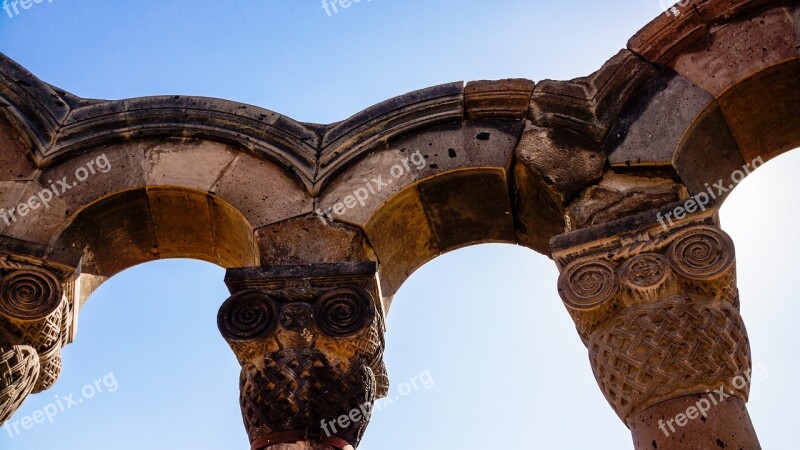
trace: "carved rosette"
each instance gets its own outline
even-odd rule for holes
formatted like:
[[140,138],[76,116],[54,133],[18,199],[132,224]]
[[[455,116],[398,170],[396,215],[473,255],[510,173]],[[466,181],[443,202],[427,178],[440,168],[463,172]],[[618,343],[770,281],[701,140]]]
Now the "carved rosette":
[[[353,273],[347,272],[335,277],[336,264],[309,266],[301,273],[283,273],[283,269],[245,269],[229,271],[228,283],[233,294],[221,307],[218,317],[218,327],[242,366],[240,399],[245,424],[254,450],[260,450],[276,444],[300,441],[320,442],[339,448],[358,445],[367,426],[372,403],[388,391],[388,379],[383,361],[384,331],[383,315],[378,300],[374,263],[364,263]],[[345,427],[336,422],[342,416],[351,417]]]
[[738,310],[739,302],[736,286],[735,253],[732,240],[711,221],[684,223],[670,230],[650,229],[625,238],[599,240],[554,252],[556,260],[562,268],[559,280],[559,292],[588,349],[594,374],[607,399],[620,417],[627,423],[640,412],[660,402],[684,395],[701,394],[724,386],[725,391],[746,401],[749,394],[749,384],[743,388],[733,386],[734,379],[750,370],[751,357],[746,330]]
[[71,313],[63,291],[63,286],[56,274],[45,268],[11,262],[6,255],[0,265],[0,424],[8,419],[16,410],[30,393],[37,393],[51,388],[61,373],[61,349],[67,342],[67,330],[71,320]]

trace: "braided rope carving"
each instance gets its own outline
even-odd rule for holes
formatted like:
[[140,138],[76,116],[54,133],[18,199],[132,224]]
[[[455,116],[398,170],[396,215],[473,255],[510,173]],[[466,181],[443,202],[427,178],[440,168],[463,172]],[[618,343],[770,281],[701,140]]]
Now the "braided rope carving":
[[[647,243],[639,242],[627,247],[586,254],[564,266],[559,281],[559,291],[583,341],[587,345],[596,379],[608,401],[625,422],[643,410],[664,400],[730,385],[732,380],[750,369],[750,352],[746,331],[738,310],[739,303],[735,271],[735,252],[731,239],[718,228],[705,225],[694,225]],[[744,400],[748,394],[749,383],[745,389],[732,389]]]
[[35,350],[31,346],[7,345],[0,345],[0,423],[7,421],[21,405],[34,388],[39,372],[39,359]]
[[53,387],[61,372],[61,349],[67,341],[66,331],[71,319],[71,313],[64,297],[62,284],[54,274],[44,268],[28,266],[9,261],[7,255],[0,263],[0,269],[6,270],[0,276],[0,424],[10,417],[30,393],[37,393]]
[[[375,378],[370,368],[362,364],[356,364],[348,371],[342,371],[332,365],[322,353],[313,349],[300,350],[289,350],[277,352],[264,359],[262,369],[250,363],[243,365],[241,381],[241,404],[246,427],[252,441],[264,435],[279,431],[296,430],[308,430],[311,436],[324,433],[320,427],[321,421],[331,421],[373,402],[375,398]],[[360,421],[337,429],[335,435],[355,445],[360,441],[370,417],[362,417]]]
[[[234,293],[221,307],[218,319],[219,329],[242,365],[241,386],[241,405],[245,424],[252,443],[275,433],[303,431],[314,442],[314,437],[325,436],[321,423],[334,421],[355,411],[370,410],[374,400],[388,392],[388,377],[383,363],[384,335],[383,319],[367,286],[357,279],[335,284],[326,279],[326,284],[300,287],[290,286],[282,289],[248,288]],[[368,414],[344,428],[333,424],[328,432],[356,446],[360,441],[369,420]]]
[[718,302],[698,302],[681,297],[661,301],[655,305],[642,305],[629,308],[616,316],[592,335],[589,344],[590,359],[595,376],[608,401],[622,419],[626,420],[660,401],[684,395],[701,393],[724,386],[729,391],[747,401],[748,387],[739,390],[732,387],[731,380],[745,373],[752,365],[746,330],[738,312],[731,304]]

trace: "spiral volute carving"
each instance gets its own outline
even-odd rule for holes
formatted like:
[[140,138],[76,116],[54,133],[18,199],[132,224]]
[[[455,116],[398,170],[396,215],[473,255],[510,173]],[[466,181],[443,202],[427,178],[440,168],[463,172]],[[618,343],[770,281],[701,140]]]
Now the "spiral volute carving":
[[36,321],[41,320],[49,316],[59,309],[62,301],[62,286],[58,279],[49,272],[35,268],[28,268],[23,270],[12,271],[4,275],[0,281],[0,314],[16,321]]
[[571,308],[577,310],[594,309],[612,298],[619,288],[614,266],[604,260],[592,260],[590,261],[576,261],[567,266],[562,272],[558,282],[558,290],[564,302]]
[[681,275],[689,279],[700,280],[715,278],[729,269],[735,260],[734,247],[730,237],[720,230],[712,227],[704,226],[690,229],[676,237],[668,251],[669,258],[674,270]]
[[372,323],[376,312],[373,301],[369,293],[363,289],[352,287],[345,287],[329,291],[319,298],[315,305],[315,320],[320,329],[334,337],[345,337],[355,334]]
[[218,327],[226,340],[243,341],[262,338],[270,334],[276,327],[278,315],[278,310],[275,300],[261,291],[255,290],[246,290],[232,296],[221,307],[218,317]]

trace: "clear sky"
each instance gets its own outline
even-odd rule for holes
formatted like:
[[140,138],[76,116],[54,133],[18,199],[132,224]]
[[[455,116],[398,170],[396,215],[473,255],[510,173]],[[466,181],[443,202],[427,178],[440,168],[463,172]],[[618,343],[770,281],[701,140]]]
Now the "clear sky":
[[[627,39],[661,11],[658,0],[576,1],[503,0],[499,1],[364,0],[329,18],[317,0],[167,1],[132,1],[44,0],[11,19],[0,9],[0,50],[44,80],[83,97],[115,99],[164,94],[197,95],[230,99],[265,107],[305,122],[327,123],[341,120],[375,103],[412,90],[452,81],[517,77],[567,79],[590,74],[626,45]],[[630,434],[605,401],[592,376],[586,352],[556,292],[557,271],[549,259],[519,246],[485,245],[449,253],[427,264],[410,278],[397,295],[389,317],[386,360],[398,400],[377,411],[360,448],[368,450],[509,448],[620,450],[631,447]],[[19,433],[0,428],[0,450],[86,450],[249,449],[238,406],[238,364],[216,329],[216,310],[227,297],[221,268],[203,262],[176,260],[151,263],[128,270],[101,286],[82,311],[77,341],[64,350],[64,375],[53,389],[29,399],[12,421],[72,400],[84,400],[45,423]],[[741,184],[723,209],[723,225],[736,241],[743,314],[748,325],[755,361],[763,364],[769,376],[755,381],[749,408],[765,449],[787,449],[795,440],[794,425],[799,421],[796,348],[800,307],[789,282],[798,268],[797,212],[791,207],[800,192],[794,174],[800,167],[797,151],[769,163]],[[432,382],[402,397],[396,388],[421,373]]]

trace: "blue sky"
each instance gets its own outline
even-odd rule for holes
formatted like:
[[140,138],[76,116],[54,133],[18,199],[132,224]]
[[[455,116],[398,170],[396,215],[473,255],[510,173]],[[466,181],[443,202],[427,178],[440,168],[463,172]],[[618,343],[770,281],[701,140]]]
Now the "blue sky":
[[[415,89],[453,81],[517,77],[567,79],[590,74],[620,50],[636,31],[662,11],[657,0],[581,1],[479,1],[365,0],[329,18],[318,1],[127,1],[45,0],[11,19],[0,10],[0,50],[46,81],[84,97],[113,99],[164,94],[196,95],[225,98],[265,107],[302,121],[324,123],[341,120],[377,102]],[[434,260],[413,275],[397,294],[388,321],[386,362],[395,387],[422,373],[430,373],[434,386],[412,392],[377,411],[360,448],[369,450],[510,448],[583,449],[617,450],[632,447],[629,433],[604,400],[592,376],[586,352],[556,292],[557,271],[550,260],[522,247],[486,245],[456,251]],[[0,428],[0,449],[121,450],[188,448],[208,450],[249,448],[238,408],[238,364],[216,329],[216,312],[227,296],[221,268],[203,262],[176,260],[151,263],[125,271],[99,288],[81,313],[78,341],[65,349],[64,375],[53,389],[29,399],[14,419],[31,415],[71,395],[78,399],[87,384],[100,392],[49,421],[17,434]],[[793,183],[800,159],[794,152],[766,165],[738,187],[723,210],[723,223],[737,244],[740,292],[756,361],[763,364],[770,376],[754,383],[750,409],[764,448],[786,448],[800,415],[792,400],[800,398],[795,379],[800,363],[788,357],[800,335],[793,323],[800,309],[791,288],[799,242],[792,238],[798,218],[785,201],[800,193]]]

